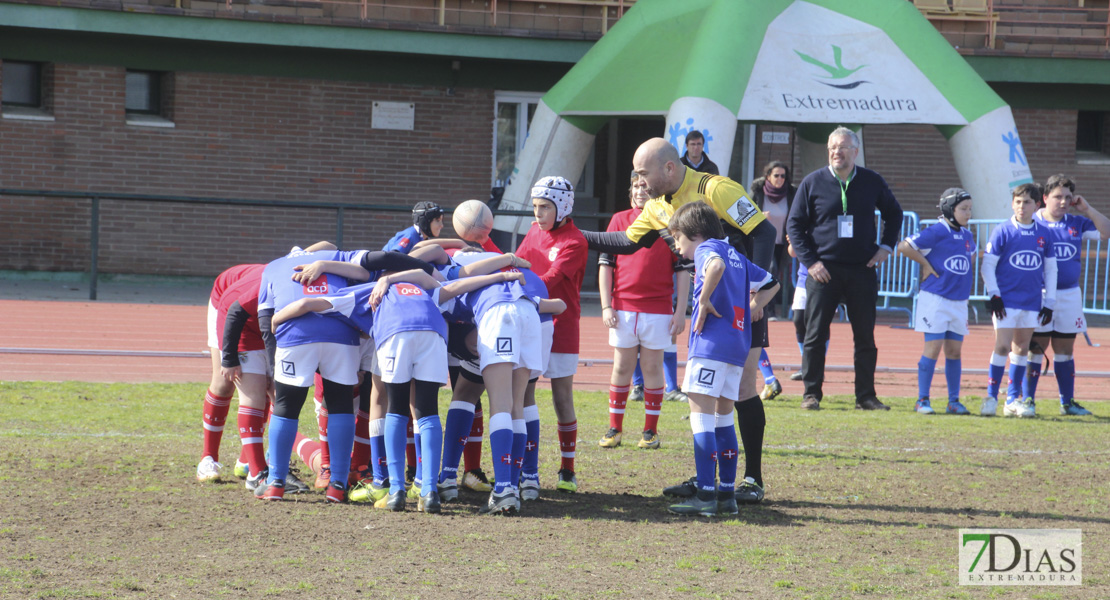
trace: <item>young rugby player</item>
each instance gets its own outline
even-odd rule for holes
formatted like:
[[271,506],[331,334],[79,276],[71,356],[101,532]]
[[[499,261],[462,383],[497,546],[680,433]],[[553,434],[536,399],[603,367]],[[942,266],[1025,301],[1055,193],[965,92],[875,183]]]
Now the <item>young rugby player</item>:
[[1021,389],[1026,368],[1030,342],[1035,326],[1052,322],[1056,294],[1057,268],[1052,235],[1047,229],[1033,220],[1033,215],[1042,199],[1042,193],[1038,184],[1026,183],[1012,190],[1012,207],[1014,216],[994,229],[985,250],[981,270],[995,329],[995,348],[990,360],[987,396],[981,406],[980,415],[993,417],[997,412],[999,387],[1009,351],[1009,383],[1004,416],[1035,417],[1034,403],[1023,398]]
[[[1074,381],[1075,369],[1074,352],[1076,335],[1087,330],[1083,310],[1083,298],[1079,283],[1081,268],[1080,256],[1084,240],[1107,240],[1110,236],[1110,220],[1096,210],[1080,195],[1075,195],[1075,183],[1064,174],[1050,176],[1045,185],[1044,207],[1035,213],[1034,220],[1049,231],[1053,239],[1057,268],[1057,299],[1052,321],[1037,327],[1032,340],[1028,367],[1022,394],[1032,404],[1035,400],[1036,388],[1047,348],[1051,345],[1055,361],[1055,372],[1061,405],[1060,415],[1084,416],[1092,414],[1074,400]],[[1068,214],[1069,207],[1079,214]]]
[[[550,358],[544,375],[551,380],[553,402],[558,423],[558,435],[562,457],[557,490],[576,493],[578,486],[574,465],[577,437],[577,424],[573,400],[573,381],[577,368],[579,346],[580,292],[586,266],[588,249],[585,239],[570,217],[574,202],[574,188],[565,178],[548,176],[541,179],[532,187],[531,193],[535,222],[515,253],[532,264],[532,269],[546,284],[550,298],[564,300],[568,309],[554,318],[554,335]],[[534,397],[534,383],[530,383],[528,397]]]
[[[685,328],[685,311],[689,285],[689,278],[664,240],[659,239],[650,247],[629,255],[614,256],[602,253],[599,259],[599,284],[603,322],[609,329],[609,343],[614,349],[614,360],[609,389],[609,428],[599,442],[601,448],[615,448],[621,444],[624,416],[635,368],[639,366],[644,374],[645,421],[638,447],[652,450],[660,446],[658,422],[664,395],[664,351]],[[640,214],[644,205],[650,198],[646,191],[646,184],[634,173],[629,191],[632,208],[615,214],[610,221],[607,231],[624,231]],[[671,298],[675,292],[674,273],[678,270],[677,305],[672,308]]]
[[682,256],[695,262],[695,306],[689,341],[688,363],[683,387],[690,399],[690,422],[694,437],[694,454],[697,473],[697,493],[667,510],[677,514],[712,516],[718,513],[734,514],[738,513],[735,486],[739,448],[733,417],[733,405],[739,398],[741,372],[751,346],[751,320],[759,318],[765,305],[772,300],[779,287],[770,274],[751,263],[726,242],[718,217],[711,207],[703,203],[689,203],[680,207],[670,220],[669,229]]
[[972,265],[978,251],[973,235],[967,226],[972,214],[971,195],[961,188],[948,188],[938,201],[941,214],[939,222],[899,242],[898,250],[920,265],[921,284],[918,298],[915,330],[924,334],[924,350],[918,365],[919,394],[914,410],[920,414],[935,414],[930,402],[930,389],[941,347],[946,355],[945,370],[948,392],[947,413],[961,415],[970,414],[959,400],[962,369],[961,352],[963,338],[967,335],[967,303],[973,283]]
[[443,210],[438,204],[428,201],[422,201],[415,204],[412,214],[414,225],[395,234],[387,244],[383,247],[383,251],[395,251],[408,254],[421,242],[429,239],[438,237],[443,228]]

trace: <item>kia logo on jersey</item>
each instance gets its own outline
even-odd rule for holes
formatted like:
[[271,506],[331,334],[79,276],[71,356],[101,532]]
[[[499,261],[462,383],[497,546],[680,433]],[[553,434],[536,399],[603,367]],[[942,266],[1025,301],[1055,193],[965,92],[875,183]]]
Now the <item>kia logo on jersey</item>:
[[1009,261],[1010,265],[1020,270],[1029,271],[1035,271],[1042,268],[1042,261],[1040,253],[1030,250],[1024,250],[1015,253],[1009,257]]
[[1077,247],[1075,245],[1068,243],[1058,243],[1054,245],[1055,255],[1058,260],[1064,261],[1072,259],[1077,255],[1078,251]]
[[733,306],[734,314],[733,327],[743,332],[745,328],[744,324],[746,309],[741,306]]
[[970,262],[966,256],[957,255],[948,258],[944,263],[944,268],[951,273],[958,275],[966,275],[970,269]]
[[328,288],[327,275],[324,274],[311,282],[303,285],[303,293],[306,295],[323,295],[328,293]]
[[418,296],[423,295],[423,290],[417,286],[407,283],[400,283],[396,285],[398,293],[403,296]]

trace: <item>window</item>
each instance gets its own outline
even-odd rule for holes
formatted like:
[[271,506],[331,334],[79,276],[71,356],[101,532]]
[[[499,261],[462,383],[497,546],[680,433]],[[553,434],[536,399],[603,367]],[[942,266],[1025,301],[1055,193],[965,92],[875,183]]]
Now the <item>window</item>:
[[135,71],[127,70],[126,75],[126,91],[125,108],[128,113],[156,115],[161,114],[160,78],[158,73],[145,71]]
[[1078,111],[1076,138],[1076,150],[1082,152],[1103,152],[1104,113],[1091,111]]
[[127,70],[125,78],[125,107],[127,123],[133,125],[156,127],[174,127],[172,111],[172,100],[174,83],[172,73],[132,70]]
[[2,103],[5,107],[10,106],[41,108],[42,104],[41,65],[37,63],[10,61],[4,60],[2,66]]
[[528,135],[529,127],[542,94],[514,93],[505,93],[497,92],[495,99],[495,122],[493,160],[493,180],[503,185],[512,173],[518,154],[523,148]]

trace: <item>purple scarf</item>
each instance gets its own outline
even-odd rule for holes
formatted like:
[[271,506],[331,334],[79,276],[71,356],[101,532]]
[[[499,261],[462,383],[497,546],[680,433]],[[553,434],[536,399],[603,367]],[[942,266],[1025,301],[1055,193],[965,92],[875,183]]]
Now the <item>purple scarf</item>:
[[765,198],[770,201],[776,203],[781,201],[786,197],[788,186],[787,182],[780,187],[771,186],[770,179],[766,179],[763,185],[763,190]]

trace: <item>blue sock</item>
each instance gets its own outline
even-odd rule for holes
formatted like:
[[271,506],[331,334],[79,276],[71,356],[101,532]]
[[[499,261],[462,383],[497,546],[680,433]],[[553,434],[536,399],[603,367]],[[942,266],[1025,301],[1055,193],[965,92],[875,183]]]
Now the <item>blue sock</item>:
[[919,389],[918,394],[918,399],[928,399],[930,395],[931,386],[937,361],[937,359],[931,359],[922,355],[918,363],[918,385]]
[[523,466],[526,443],[527,433],[526,423],[524,419],[513,419],[512,424],[513,433],[512,452],[513,461],[510,473],[510,482],[512,486],[519,487],[522,468]]
[[373,472],[373,482],[379,486],[382,485],[388,476],[386,455],[386,447],[384,435],[384,430],[385,418],[370,421],[369,427],[371,452],[371,465]]
[[804,355],[804,343],[802,342],[798,342],[799,353],[800,355]]
[[777,378],[774,373],[774,370],[770,362],[769,357],[765,349],[761,349],[759,368],[763,376],[765,383],[769,385],[775,382]]
[[442,482],[448,479],[457,479],[457,471],[474,418],[475,405],[467,402],[452,401],[449,407],[444,428],[443,443],[442,470],[437,481]]
[[418,429],[414,428],[413,440],[416,457],[416,461],[414,479],[413,485],[418,488],[422,487],[422,460],[421,437]]
[[945,364],[945,375],[949,397],[949,402],[958,402],[960,397],[961,380],[962,370],[962,363],[961,359],[946,359]]
[[331,458],[331,481],[346,489],[350,468],[351,456],[355,434],[355,415],[351,413],[338,414],[330,413],[327,427],[328,445]]
[[1029,360],[1022,383],[1022,393],[1023,397],[1032,398],[1036,398],[1036,390],[1042,370],[1043,360],[1043,355],[1038,355],[1034,354]]
[[1062,360],[1063,356],[1056,356],[1055,376],[1058,384],[1060,395],[1061,404],[1070,405],[1074,397],[1075,360],[1069,356],[1067,360]]
[[494,472],[496,483],[493,491],[498,494],[503,493],[511,481],[513,434],[511,413],[505,412],[494,413],[490,418],[489,423],[490,432],[489,437]]
[[1022,383],[1024,378],[1027,364],[1027,357],[1010,353],[1010,365],[1008,373],[1009,379],[1008,383],[1007,400],[1014,399],[1022,400],[1021,391]]
[[[443,429],[438,415],[430,415],[419,419],[417,423],[420,433],[419,437],[422,450],[421,468],[423,472],[421,480],[427,482],[436,482],[439,473],[443,442]],[[427,495],[435,486],[430,484],[425,490],[422,486],[422,495]]]
[[663,356],[665,383],[666,387],[665,391],[673,391],[679,388],[679,384],[677,376],[677,352],[668,352],[665,351]]
[[538,406],[533,405],[531,406],[525,406],[523,412],[525,420],[526,432],[526,437],[524,453],[524,462],[522,468],[522,474],[525,479],[538,479],[538,451],[540,435],[540,422]]
[[992,353],[989,365],[988,374],[987,396],[993,398],[997,399],[998,397],[1002,378],[1005,372],[1006,356]]
[[633,376],[633,385],[644,386],[644,380],[638,357]]
[[698,488],[702,490],[716,490],[717,453],[716,432],[716,415],[691,412],[690,421],[694,442],[694,451]]
[[270,484],[279,479],[284,481],[288,476],[289,463],[297,432],[299,423],[298,419],[292,419],[271,415],[269,430],[269,440],[270,450],[268,454],[269,468],[269,477],[266,483]]
[[734,490],[737,471],[739,447],[732,411],[726,414],[716,416],[716,423],[715,436],[719,457],[718,461],[719,477],[720,481],[718,489],[725,492]]
[[385,428],[384,435],[387,457],[387,465],[390,484],[390,494],[404,491],[405,479],[405,447],[407,443],[407,427],[410,420],[408,416],[388,412],[385,418]]

